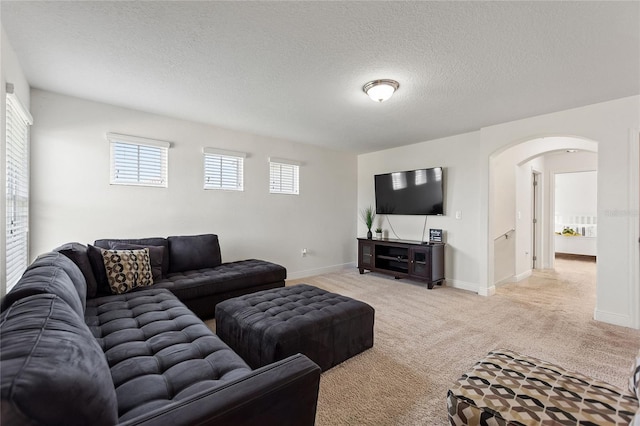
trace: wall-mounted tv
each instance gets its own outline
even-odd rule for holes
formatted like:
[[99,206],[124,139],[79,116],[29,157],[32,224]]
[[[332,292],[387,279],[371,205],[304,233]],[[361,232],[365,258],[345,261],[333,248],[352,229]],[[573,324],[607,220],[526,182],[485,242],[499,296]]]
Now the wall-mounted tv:
[[442,167],[375,175],[376,214],[419,215],[444,215],[443,200],[443,184],[444,179]]

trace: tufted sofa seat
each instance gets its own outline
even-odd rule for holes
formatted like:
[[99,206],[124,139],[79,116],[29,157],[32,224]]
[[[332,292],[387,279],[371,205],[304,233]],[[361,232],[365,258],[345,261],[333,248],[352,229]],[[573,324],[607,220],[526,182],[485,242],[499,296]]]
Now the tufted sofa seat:
[[251,370],[242,359],[231,350],[179,301],[166,289],[151,289],[143,291],[92,299],[88,301],[85,316],[85,321],[105,355],[111,374],[118,402],[118,416],[121,421],[130,419],[171,402],[191,397],[203,389],[214,387],[247,375]]
[[192,310],[203,313],[203,316],[213,316],[217,303],[227,299],[253,292],[284,286],[284,280],[286,276],[286,270],[282,267],[270,262],[254,259],[223,263],[214,268],[200,269],[169,273],[165,279],[156,283],[157,287],[168,289],[187,304]]
[[153,288],[122,294],[85,299],[86,281],[78,267],[61,253],[52,252],[41,256],[28,268],[22,278],[0,303],[0,354],[2,423],[9,425],[115,425],[218,425],[231,424],[254,425],[313,425],[315,418],[320,368],[304,356],[299,354],[253,370],[174,295],[166,289]]

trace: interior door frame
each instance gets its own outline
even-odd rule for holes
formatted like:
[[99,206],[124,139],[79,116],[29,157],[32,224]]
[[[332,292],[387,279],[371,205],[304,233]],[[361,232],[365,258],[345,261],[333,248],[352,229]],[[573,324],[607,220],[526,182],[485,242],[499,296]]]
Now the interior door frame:
[[636,128],[629,131],[629,166],[630,176],[629,193],[630,219],[629,223],[632,236],[630,239],[630,254],[632,259],[629,263],[630,287],[629,309],[633,328],[640,329],[640,129]]
[[532,230],[531,265],[532,269],[539,269],[543,259],[542,252],[543,242],[543,220],[542,222],[543,212],[542,206],[543,202],[543,184],[542,180],[543,176],[542,172],[532,168],[531,173],[532,197],[531,203],[532,207],[532,215],[531,232]]

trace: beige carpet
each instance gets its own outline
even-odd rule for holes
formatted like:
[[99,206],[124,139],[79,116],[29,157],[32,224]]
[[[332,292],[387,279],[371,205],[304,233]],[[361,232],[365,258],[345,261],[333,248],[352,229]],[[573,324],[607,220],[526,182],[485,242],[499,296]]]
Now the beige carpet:
[[418,284],[370,273],[359,275],[357,269],[287,282],[287,286],[303,282],[367,302],[376,309],[374,347],[322,374],[316,425],[447,425],[445,396],[450,384],[492,349],[502,347],[547,360],[622,387],[626,385],[632,360],[640,345],[640,331],[609,325],[592,320],[595,303],[595,263],[559,259],[556,271],[543,271],[524,281],[500,287],[494,297],[482,297],[472,293],[443,286],[430,290]]

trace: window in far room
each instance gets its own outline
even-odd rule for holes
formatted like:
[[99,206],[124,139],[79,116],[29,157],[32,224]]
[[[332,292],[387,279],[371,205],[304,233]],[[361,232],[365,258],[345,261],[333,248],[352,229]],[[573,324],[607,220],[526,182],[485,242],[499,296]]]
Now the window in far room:
[[111,158],[110,171],[111,175],[110,184],[115,185],[127,185],[161,187],[167,188],[168,184],[168,151],[171,145],[169,142],[162,141],[132,136],[108,133],[107,138],[110,143]]
[[28,237],[29,215],[29,127],[33,122],[32,117],[14,93],[13,84],[7,84],[6,89],[6,190],[6,260],[5,266],[6,276],[6,287],[7,293],[17,282],[28,265]]
[[270,193],[298,195],[299,193],[299,172],[300,164],[294,161],[274,158],[270,158]]
[[204,189],[211,189],[240,191],[244,191],[243,168],[244,158],[247,157],[245,153],[208,148],[203,148],[204,158]]

